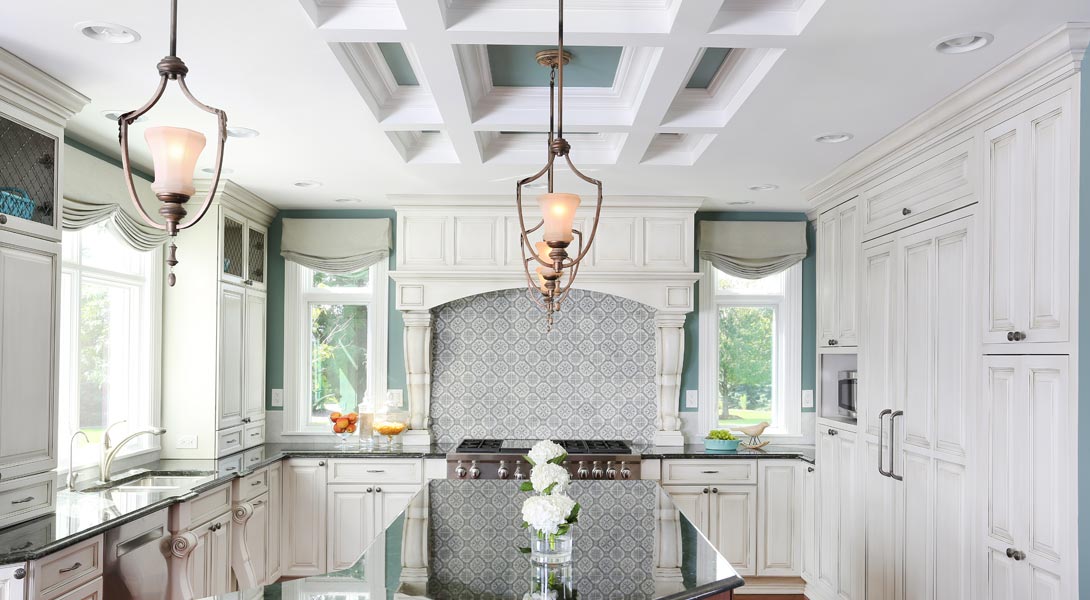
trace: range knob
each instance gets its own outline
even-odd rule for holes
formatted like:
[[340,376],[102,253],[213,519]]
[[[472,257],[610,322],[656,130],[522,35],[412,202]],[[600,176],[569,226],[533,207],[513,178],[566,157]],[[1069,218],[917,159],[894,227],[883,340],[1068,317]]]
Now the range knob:
[[612,480],[616,479],[617,475],[617,471],[613,465],[613,461],[607,461],[607,467],[605,473],[606,479]]
[[579,479],[587,479],[589,476],[589,472],[585,465],[585,461],[579,461],[576,476]]
[[509,472],[506,466],[505,461],[501,460],[499,464],[499,467],[497,471],[497,475],[499,479],[507,479],[509,475]]
[[626,466],[624,461],[621,461],[620,467],[620,475],[622,479],[630,479],[632,473],[630,469]]
[[591,477],[594,479],[602,479],[604,476],[604,471],[600,465],[599,461],[594,461],[591,473]]
[[525,475],[522,470],[521,465],[521,461],[516,461],[516,466],[514,474],[514,479],[520,481],[525,479]]
[[461,461],[459,461],[455,469],[456,476],[460,479],[464,479],[467,474],[467,469],[463,466]]
[[477,461],[473,461],[469,470],[469,474],[470,478],[475,479],[479,479],[481,472],[477,465]]

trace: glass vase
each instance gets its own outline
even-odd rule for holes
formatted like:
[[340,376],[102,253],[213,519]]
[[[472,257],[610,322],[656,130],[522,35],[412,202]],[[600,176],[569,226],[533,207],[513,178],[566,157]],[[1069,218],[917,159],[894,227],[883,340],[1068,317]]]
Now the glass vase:
[[567,533],[551,535],[537,530],[529,528],[530,536],[531,562],[541,564],[551,564],[568,563],[572,560],[573,528],[569,527]]
[[531,562],[531,572],[529,594],[525,595],[523,600],[577,600],[577,596],[572,575],[572,562],[570,561],[555,563],[547,563]]

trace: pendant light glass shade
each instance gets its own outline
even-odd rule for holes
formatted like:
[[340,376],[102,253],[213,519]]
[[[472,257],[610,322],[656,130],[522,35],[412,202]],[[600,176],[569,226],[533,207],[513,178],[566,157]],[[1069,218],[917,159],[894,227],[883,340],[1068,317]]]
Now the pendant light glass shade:
[[191,196],[195,193],[193,178],[197,161],[206,143],[206,138],[202,133],[184,128],[162,126],[150,128],[145,132],[145,137],[152,155],[154,171],[154,181],[150,188],[157,194],[172,194]]
[[574,238],[572,230],[574,221],[575,213],[581,202],[581,198],[577,194],[563,193],[547,193],[538,197],[538,202],[541,210],[544,223],[543,232],[543,238],[545,242],[571,242]]

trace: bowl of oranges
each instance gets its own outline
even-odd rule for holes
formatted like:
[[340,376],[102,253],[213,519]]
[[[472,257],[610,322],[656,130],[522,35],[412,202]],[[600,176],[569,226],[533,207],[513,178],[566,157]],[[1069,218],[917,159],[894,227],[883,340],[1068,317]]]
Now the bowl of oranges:
[[388,412],[388,413],[376,415],[373,430],[377,434],[385,437],[386,446],[392,447],[399,442],[398,436],[408,429],[410,418],[409,412]]
[[348,438],[357,431],[357,424],[360,416],[354,412],[343,414],[340,412],[332,412],[330,416],[333,432],[339,436],[340,440],[339,448],[347,448],[349,445]]

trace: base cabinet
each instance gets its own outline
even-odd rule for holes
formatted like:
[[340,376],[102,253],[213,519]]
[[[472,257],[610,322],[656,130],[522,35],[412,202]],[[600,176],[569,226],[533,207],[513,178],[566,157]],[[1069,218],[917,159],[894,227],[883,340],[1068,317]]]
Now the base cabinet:
[[813,582],[816,578],[817,545],[816,540],[816,501],[817,469],[816,465],[804,465],[802,476],[802,505],[801,514],[802,526],[801,530],[802,550],[801,577],[808,582]]
[[855,479],[856,475],[856,434],[850,431],[832,428],[818,430],[817,463],[821,470],[817,480],[816,531],[817,552],[816,569],[817,585],[837,597],[845,600],[862,599],[862,557],[859,548],[861,526],[858,519]]
[[26,600],[26,570],[25,565],[20,563],[0,567],[0,600]]
[[756,526],[757,510],[757,485],[671,486],[663,486],[687,519],[710,540],[740,575],[756,575],[757,530]]
[[283,464],[283,518],[282,575],[286,577],[303,577],[326,573],[326,461],[315,459],[291,459]]
[[196,537],[196,543],[187,560],[186,573],[190,595],[180,596],[186,600],[203,598],[230,592],[232,585],[231,554],[232,514],[228,511],[191,530]]
[[281,575],[282,540],[283,530],[282,526],[284,514],[282,491],[283,490],[282,463],[278,463],[268,469],[268,526],[266,538],[265,580],[267,584],[277,581]]

